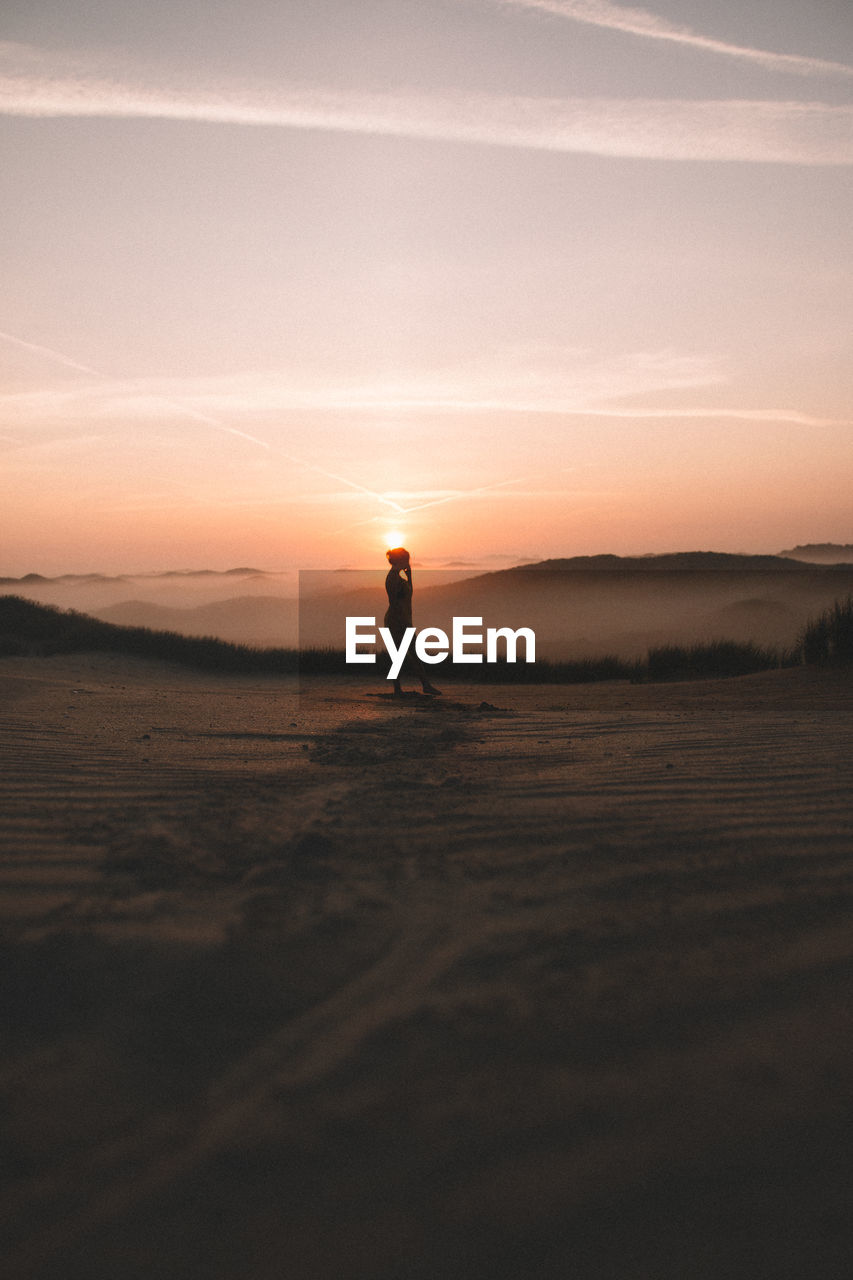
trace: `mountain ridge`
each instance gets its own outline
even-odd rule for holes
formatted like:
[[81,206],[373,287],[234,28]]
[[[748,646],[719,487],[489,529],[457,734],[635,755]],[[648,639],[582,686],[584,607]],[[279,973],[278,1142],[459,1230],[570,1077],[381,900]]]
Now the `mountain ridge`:
[[[809,563],[795,556],[794,552],[815,551],[849,551],[853,564],[853,546],[845,547],[838,544],[808,544],[790,551],[773,554],[735,553],[698,550],[622,556],[612,553],[547,558],[539,561],[526,561],[499,569],[479,570],[473,565],[464,566],[472,571],[472,576],[480,577],[544,569],[633,569],[651,571],[664,568],[789,568],[796,570]],[[173,580],[208,578],[275,578],[279,572],[248,567],[238,567],[225,570],[197,569],[155,571],[111,575],[94,572],[77,574],[45,575],[34,571],[21,576],[0,576],[0,585],[85,582],[120,583],[138,580]],[[422,567],[421,572],[443,571],[454,566],[442,565],[438,569]],[[352,569],[347,571],[355,573],[364,570]],[[341,574],[345,570],[330,571]]]

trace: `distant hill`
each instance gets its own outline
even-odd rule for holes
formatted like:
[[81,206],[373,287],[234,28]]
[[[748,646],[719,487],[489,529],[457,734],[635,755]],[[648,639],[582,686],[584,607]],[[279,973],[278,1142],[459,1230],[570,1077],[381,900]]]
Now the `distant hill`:
[[[161,625],[189,633],[219,632],[220,619],[215,619],[213,627],[204,617],[194,623],[191,619],[181,620],[182,611],[243,597],[296,598],[299,578],[295,571],[268,573],[251,568],[235,568],[224,572],[202,569],[120,576],[97,574],[69,574],[51,578],[33,572],[20,578],[0,578],[0,588],[34,601],[97,615],[118,606],[145,604],[152,607],[148,617],[129,615],[112,619],[136,625]],[[237,633],[223,621],[223,629],[229,639],[250,643],[284,643],[275,630],[278,624],[270,617],[269,626],[259,614],[254,630]],[[154,616],[158,605],[178,610],[175,618]],[[252,620],[251,609],[244,610],[246,618]]]
[[[129,657],[177,663],[220,674],[284,675],[307,674],[342,674],[346,669],[340,644],[331,649],[255,648],[232,644],[214,637],[189,637],[142,627],[117,626],[74,611],[39,604],[18,596],[0,595],[0,658],[19,657],[35,658],[74,653],[109,652]],[[657,646],[650,645],[644,657],[617,656],[613,647],[566,660],[543,654],[537,643],[537,662],[499,666],[455,667],[455,674],[467,680],[553,681],[567,683],[617,679],[681,679],[739,675],[795,662],[850,662],[853,655],[853,595],[844,603],[836,603],[802,630],[797,645],[783,649],[725,637],[725,631],[717,628],[714,639],[694,641],[688,646],[674,644],[672,636]],[[788,620],[786,607],[754,599],[717,612],[717,619],[729,627],[771,621]],[[635,651],[641,640],[633,635],[630,650]]]
[[18,577],[0,577],[0,588],[24,589],[41,587],[60,586],[64,587],[77,584],[89,586],[93,585],[124,584],[129,579],[119,576],[113,577],[101,574],[69,574],[50,577],[34,572]]
[[632,557],[626,557],[608,554],[552,559],[523,565],[515,569],[499,570],[495,574],[533,571],[546,569],[551,571],[641,572],[682,571],[686,572],[731,570],[752,572],[767,570],[777,571],[787,569],[797,572],[801,567],[801,561],[788,559],[783,555],[754,555],[697,551]]
[[180,608],[143,601],[131,600],[93,611],[95,616],[107,622],[123,626],[139,626],[165,629],[187,636],[215,636],[233,643],[257,646],[295,646],[297,641],[297,600],[265,596],[242,596],[188,608]]
[[224,673],[257,672],[272,674],[294,673],[298,668],[297,653],[292,649],[258,649],[237,645],[213,637],[188,637],[144,627],[126,627],[114,625],[78,612],[40,604],[14,595],[1,595],[0,600],[0,657],[22,656],[37,657],[83,652],[112,652],[135,657],[167,661]]
[[[853,591],[853,566],[816,565],[782,557],[735,555],[705,551],[645,557],[593,556],[551,560],[474,576],[458,582],[431,586],[427,574],[415,575],[414,622],[421,628],[433,626],[449,632],[454,616],[482,617],[484,627],[531,627],[537,635],[537,654],[560,662],[608,654],[632,660],[656,645],[700,643],[723,639],[791,647],[809,620]],[[374,616],[380,626],[385,609],[384,574],[377,572],[372,585],[330,596],[300,600],[300,644],[342,645],[347,615]]]
[[825,543],[801,545],[787,551],[779,552],[781,556],[807,562],[828,564],[835,563],[853,564],[853,544],[844,544]]
[[[109,652],[132,658],[178,663],[221,675],[267,675],[274,676],[355,674],[346,664],[342,650],[253,649],[212,638],[196,638],[142,628],[116,626],[70,610],[42,605],[16,596],[0,595],[0,659],[14,657],[38,658],[77,653]],[[779,666],[779,657],[774,651],[727,643],[684,650],[675,648],[649,652],[644,661],[625,663],[608,654],[597,660],[558,664],[538,660],[532,664],[451,667],[453,673],[468,682],[515,682],[584,683],[597,680],[686,679],[742,675]],[[363,679],[365,670],[359,666],[356,674]]]
[[18,578],[10,577],[0,577],[0,586],[20,586],[55,583],[70,584],[77,583],[88,584],[97,583],[101,584],[116,583],[122,584],[135,579],[189,579],[227,577],[237,577],[262,578],[267,576],[264,571],[251,568],[237,568],[226,571],[206,570],[182,570],[136,575],[107,575],[98,573],[82,574],[67,574],[50,577],[38,573],[32,572]]
[[[654,646],[724,639],[791,647],[808,621],[853,591],[853,563],[819,562],[782,556],[691,551],[647,556],[598,555],[558,558],[472,575],[431,570],[415,572],[415,624],[450,630],[453,616],[480,616],[485,627],[533,627],[541,656],[563,661],[613,654],[630,661]],[[206,637],[252,647],[344,646],[346,615],[375,616],[379,626],[386,608],[383,567],[374,570],[302,573],[300,601],[295,601],[296,577],[240,568],[223,573],[205,570],[112,579],[92,574],[49,579],[32,574],[0,584],[31,601],[71,609],[106,624],[171,632],[184,637]]]

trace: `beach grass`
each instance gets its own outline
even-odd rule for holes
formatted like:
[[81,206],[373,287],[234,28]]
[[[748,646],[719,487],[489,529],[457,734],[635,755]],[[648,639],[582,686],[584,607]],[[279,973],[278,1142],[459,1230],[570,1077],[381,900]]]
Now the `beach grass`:
[[837,601],[817,618],[807,624],[799,638],[796,650],[799,660],[808,665],[839,665],[853,662],[853,595],[843,600]]
[[[363,673],[367,668],[349,666],[344,650],[329,646],[263,647],[232,643],[213,636],[194,637],[140,626],[118,626],[81,613],[8,595],[0,597],[0,656],[50,656],[88,651],[120,653],[128,656],[165,661],[221,674],[297,675],[337,675]],[[533,663],[500,661],[473,666],[447,660],[434,670],[437,677],[492,684],[581,684],[607,681],[656,682],[735,677],[786,666],[848,663],[853,655],[853,596],[838,602],[807,625],[793,650],[722,638],[690,644],[666,644],[649,649],[644,657],[631,660],[609,654],[571,661],[541,659]],[[386,659],[380,653],[375,671],[383,669]]]

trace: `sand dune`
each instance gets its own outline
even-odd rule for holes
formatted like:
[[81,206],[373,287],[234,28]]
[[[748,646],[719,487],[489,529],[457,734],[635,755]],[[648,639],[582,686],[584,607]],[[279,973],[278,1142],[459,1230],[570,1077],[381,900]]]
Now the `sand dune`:
[[723,682],[658,686],[447,686],[443,699],[388,699],[383,681],[224,679],[104,655],[0,662],[0,889],[2,949],[5,1252],[12,1277],[245,1280],[570,1278],[840,1277],[848,1274],[850,1203],[845,1122],[850,1120],[853,687],[849,675],[796,669]]
[[[845,565],[814,565],[772,557],[689,553],[645,558],[583,557],[500,571],[449,584],[433,585],[430,572],[416,572],[415,617],[419,627],[436,626],[449,633],[453,615],[482,616],[484,627],[529,626],[536,631],[538,656],[558,661],[612,654],[630,660],[643,657],[649,647],[729,639],[790,648],[809,621],[853,591],[853,567]],[[354,589],[301,597],[299,616],[300,644],[342,645],[346,615],[382,616],[385,607],[384,576],[379,570]]]
[[[109,576],[99,574],[67,575],[48,577],[35,573],[16,578],[0,577],[0,593],[18,595],[37,602],[89,613],[97,613],[125,605],[151,605],[151,620],[146,620],[142,625],[155,625],[160,610],[179,613],[233,599],[294,598],[297,592],[298,578],[296,572],[266,573],[250,567],[219,572],[204,570]],[[209,625],[207,618],[202,620],[202,625]]]
[[141,600],[126,601],[97,611],[96,617],[119,626],[145,627],[170,631],[189,636],[214,636],[229,642],[260,647],[296,647],[298,641],[297,600],[270,596],[243,596],[187,608],[176,608]]
[[[807,563],[791,558],[699,552],[644,557],[594,556],[568,558],[474,575],[448,569],[417,569],[416,618],[419,626],[435,625],[448,632],[453,614],[483,616],[485,626],[530,626],[536,631],[539,657],[568,661],[613,654],[627,660],[642,658],[649,647],[726,639],[790,649],[807,623],[853,591],[853,567],[848,563]],[[108,578],[97,575],[0,580],[2,592],[86,613],[115,624],[164,629],[191,636],[215,636],[233,643],[277,647],[324,645],[343,648],[346,615],[383,616],[386,605],[382,565],[373,570],[306,571],[276,574],[241,568],[222,573],[203,571]]]

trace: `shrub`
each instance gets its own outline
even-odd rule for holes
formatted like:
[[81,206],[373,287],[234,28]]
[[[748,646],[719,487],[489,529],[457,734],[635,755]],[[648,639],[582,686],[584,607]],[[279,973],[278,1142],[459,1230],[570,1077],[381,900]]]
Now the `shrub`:
[[[148,659],[165,660],[220,673],[332,675],[384,675],[387,670],[382,654],[374,667],[347,666],[344,650],[317,647],[304,649],[260,648],[230,643],[214,637],[191,637],[140,627],[117,626],[74,611],[38,604],[16,596],[0,596],[0,656],[39,656],[88,651],[111,651]],[[494,664],[454,664],[451,659],[431,669],[437,679],[455,677],[462,682],[501,684],[573,684],[613,680],[654,681],[698,679],[735,676],[761,671],[792,661],[849,661],[853,653],[853,597],[837,605],[806,629],[793,656],[751,644],[724,640],[689,646],[663,646],[650,650],[645,660],[627,661],[611,656],[573,661],[501,662]]]
[[844,601],[838,601],[817,618],[808,623],[799,637],[795,651],[799,660],[807,664],[843,664],[853,661],[853,596],[848,596]]
[[296,672],[299,657],[294,649],[260,649],[230,643],[214,637],[187,637],[170,632],[138,627],[117,626],[74,611],[38,604],[17,596],[2,596],[0,600],[0,656],[47,656],[80,652],[109,651],[143,658],[170,661],[211,671],[283,674]]
[[719,640],[706,643],[697,643],[690,646],[662,646],[649,650],[645,665],[646,678],[651,681],[684,680],[745,675],[777,667],[781,664],[780,656],[775,650],[762,647],[750,642]]

